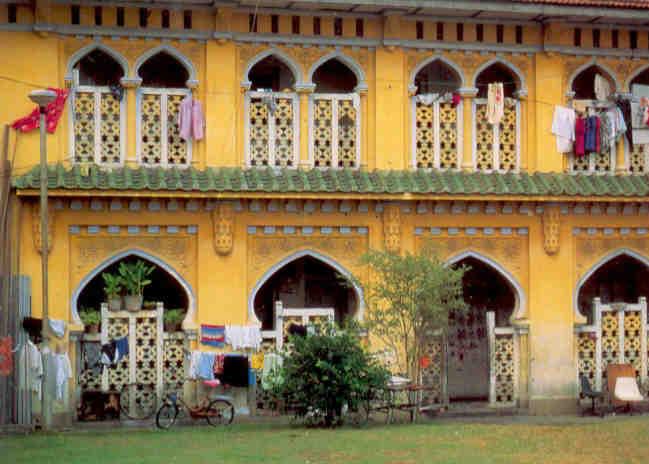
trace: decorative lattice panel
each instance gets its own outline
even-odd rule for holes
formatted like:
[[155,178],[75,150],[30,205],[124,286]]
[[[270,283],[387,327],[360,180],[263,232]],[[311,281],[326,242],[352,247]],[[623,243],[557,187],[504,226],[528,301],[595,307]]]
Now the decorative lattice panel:
[[136,319],[135,332],[135,353],[136,375],[136,383],[141,386],[150,387],[143,390],[138,389],[136,393],[136,402],[141,406],[155,408],[155,403],[156,399],[154,394],[158,379],[157,368],[157,350],[158,326],[156,317],[143,317]]
[[512,403],[515,399],[515,355],[514,357],[515,344],[514,335],[496,335],[495,340],[495,360],[494,370],[495,392],[495,403]]
[[624,313],[624,359],[626,363],[633,365],[636,371],[636,376],[639,377],[642,370],[642,359],[641,338],[643,335],[641,314],[637,311],[628,311]]
[[590,155],[586,155],[578,157],[573,155],[571,159],[572,166],[571,167],[573,172],[586,172],[590,170]]
[[291,325],[295,324],[296,325],[301,325],[303,324],[303,320],[301,316],[284,316],[282,320],[283,325],[282,329],[283,337],[285,338],[289,336],[289,330],[291,326]]
[[649,145],[641,145],[635,144],[630,154],[629,167],[629,171],[634,174],[643,173],[647,173],[649,170],[648,162],[649,156]]
[[333,133],[332,122],[333,112],[331,100],[323,99],[315,99],[313,107],[313,139],[312,143],[313,147],[314,166],[319,167],[332,167],[333,159],[332,141]]
[[338,100],[338,118],[337,122],[338,134],[338,141],[337,166],[341,168],[352,168],[356,167],[357,161],[357,149],[356,144],[357,128],[356,124],[357,114],[353,101],[349,100]]
[[163,379],[165,391],[172,390],[182,394],[185,375],[184,337],[167,336],[164,340],[163,363]]
[[250,101],[249,112],[249,134],[250,166],[268,166],[269,162],[269,149],[268,108],[265,102],[261,99],[254,99]]
[[417,102],[415,108],[416,127],[415,131],[416,143],[416,164],[418,168],[434,168],[435,148],[435,129],[434,106],[425,104],[421,102]]
[[[606,368],[609,363],[617,363],[619,360],[619,328],[618,315],[617,311],[608,311],[602,313],[601,322],[601,361],[602,375],[603,379],[606,379]],[[606,387],[606,382],[601,383],[605,389]]]
[[[124,385],[129,383],[129,357],[123,357],[116,366],[107,370],[108,374],[108,378],[109,390],[114,391],[120,391]],[[124,337],[129,335],[129,322],[127,318],[110,318],[108,321],[108,338],[112,340]]]
[[[83,369],[80,375],[79,380],[79,388],[83,391],[101,391],[101,369],[89,369]],[[99,349],[100,343],[96,342],[83,342],[84,345],[92,343],[94,345]]]
[[167,95],[167,106],[166,110],[167,128],[166,141],[167,139],[167,164],[176,166],[183,165],[187,165],[189,161],[188,156],[188,144],[180,136],[180,131],[178,123],[178,117],[180,109],[180,105],[185,96],[183,95]]
[[582,333],[578,334],[577,339],[578,371],[589,379],[591,385],[595,385],[596,367],[596,335],[593,331],[586,333]]
[[443,377],[443,356],[444,352],[442,339],[438,338],[433,338],[427,346],[423,355],[428,358],[428,366],[422,368],[421,374],[422,376],[422,385],[427,388],[423,392],[423,396],[422,400],[424,404],[440,404],[444,402],[442,384],[444,380]]
[[140,131],[140,163],[150,165],[156,165],[162,163],[162,115],[161,96],[152,94],[142,94],[140,113],[141,122]]
[[273,115],[274,121],[274,151],[274,165],[280,167],[290,167],[294,165],[294,150],[295,136],[293,128],[293,100],[286,98],[278,98],[276,101],[276,108]]
[[74,96],[74,159],[76,163],[94,162],[95,142],[95,97],[93,92],[76,92]]
[[439,103],[439,164],[441,169],[459,168],[458,161],[458,152],[457,148],[458,140],[458,131],[457,110],[452,103]]
[[612,166],[611,161],[611,155],[610,150],[606,152],[598,153],[591,154],[592,164],[592,168],[594,172],[606,172],[610,171]]
[[487,122],[487,117],[486,104],[477,104],[475,111],[475,135],[476,139],[475,156],[476,169],[480,171],[493,170],[495,162],[494,157],[494,137],[493,126]]
[[121,131],[120,102],[110,93],[101,93],[100,118],[100,146],[99,163],[117,164],[121,162]]
[[504,171],[512,171],[517,169],[518,162],[517,149],[517,106],[514,104],[506,104],[504,107],[504,115],[499,124],[499,170]]

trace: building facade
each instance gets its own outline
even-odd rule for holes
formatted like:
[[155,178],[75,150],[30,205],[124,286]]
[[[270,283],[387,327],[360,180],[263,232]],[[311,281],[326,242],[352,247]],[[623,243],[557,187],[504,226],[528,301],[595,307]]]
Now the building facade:
[[[133,365],[107,379],[76,377],[55,410],[60,416],[73,416],[84,391],[134,382],[183,385],[183,348],[197,348],[200,324],[262,324],[266,350],[282,339],[284,309],[333,309],[337,319],[364,316],[363,288],[338,284],[339,278],[367,277],[357,258],[371,248],[413,253],[431,241],[447,263],[470,265],[464,287],[472,312],[455,320],[448,341],[431,343],[431,360],[423,381],[435,387],[427,400],[437,404],[476,401],[543,414],[576,410],[580,372],[602,387],[607,362],[632,362],[642,382],[648,374],[646,304],[649,258],[649,144],[631,143],[626,135],[583,157],[558,152],[552,124],[556,106],[607,110],[616,98],[633,101],[633,86],[649,85],[649,31],[644,24],[649,9],[643,1],[616,8],[610,1],[475,2],[401,1],[343,2],[286,1],[162,2],[36,2],[0,4],[2,120],[7,124],[32,110],[26,94],[34,88],[51,87],[70,91],[55,132],[48,136],[50,247],[50,317],[69,323],[64,339],[54,339],[81,373],[81,344],[126,334],[157,348],[133,353]],[[101,337],[84,335],[79,310],[102,305],[101,273],[134,256],[155,265],[159,276],[148,296],[163,303],[155,312],[178,306],[186,312],[181,334],[165,334],[153,313],[136,318],[105,313]],[[38,132],[11,131],[9,146],[15,197],[12,220],[19,243],[14,273],[31,278],[31,314],[41,314]],[[502,82],[505,99],[500,119],[489,123],[488,87]],[[187,95],[203,106],[204,127],[195,104],[180,125],[177,116]],[[605,81],[611,95],[600,100],[593,89],[596,78]]]

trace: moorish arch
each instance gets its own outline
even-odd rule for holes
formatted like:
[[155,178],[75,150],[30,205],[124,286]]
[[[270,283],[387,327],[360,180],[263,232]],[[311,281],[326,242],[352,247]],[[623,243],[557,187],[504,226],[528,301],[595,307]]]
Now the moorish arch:
[[567,94],[574,99],[595,99],[594,90],[594,84],[595,74],[599,74],[609,82],[612,94],[618,91],[620,87],[616,74],[609,68],[605,65],[592,60],[582,65],[576,69],[568,79]]
[[[328,271],[346,281],[345,285],[347,286],[353,295],[355,308],[349,308],[349,311],[353,317],[359,320],[363,320],[364,308],[364,297],[362,289],[355,280],[352,273],[332,258],[314,250],[307,249],[293,253],[285,257],[276,263],[265,272],[258,280],[249,293],[248,302],[248,320],[262,323],[262,328],[265,321],[260,321],[258,315],[259,308],[255,307],[256,300],[259,305],[258,297],[263,290],[266,284],[272,284],[272,279],[290,266],[305,260],[316,266],[320,266],[320,270]],[[265,308],[265,310],[273,310],[273,308]]]
[[466,250],[446,260],[446,265],[456,265],[468,259],[472,259],[485,265],[499,275],[507,284],[511,289],[513,294],[514,300],[513,308],[511,313],[510,322],[523,319],[527,317],[527,305],[526,296],[523,288],[515,277],[503,266],[491,258],[478,252],[470,250]]
[[133,73],[132,78],[139,81],[143,78],[140,74],[140,69],[148,63],[151,59],[155,59],[158,57],[169,57],[178,63],[187,72],[187,78],[183,86],[191,88],[195,88],[198,84],[197,72],[191,60],[176,48],[166,44],[164,44],[148,50],[138,57],[133,67]]
[[196,319],[196,296],[194,290],[184,277],[171,266],[160,258],[150,253],[140,249],[132,248],[117,253],[106,259],[91,270],[78,284],[72,294],[70,301],[70,308],[72,319],[75,324],[81,324],[81,320],[78,313],[78,307],[82,298],[82,294],[92,282],[101,278],[101,273],[114,266],[126,259],[133,258],[138,258],[156,266],[156,268],[167,276],[172,284],[176,284],[184,293],[183,298],[186,303],[186,314],[183,323],[183,327],[194,327]]
[[417,81],[421,73],[426,71],[429,67],[438,67],[445,70],[453,83],[454,90],[464,88],[466,80],[463,70],[453,62],[442,56],[438,55],[434,55],[420,62],[412,71],[409,77],[409,90],[412,94],[417,93],[428,93],[425,89],[421,89],[417,84]]
[[591,322],[592,314],[592,304],[595,297],[599,298],[603,304],[620,302],[629,303],[637,303],[639,297],[644,296],[649,298],[649,258],[631,249],[623,248],[611,252],[599,259],[577,282],[573,296],[573,305],[576,322]]
[[510,97],[526,96],[528,92],[525,76],[517,66],[510,62],[501,58],[494,58],[480,65],[476,70],[473,78],[472,87],[478,89],[478,96],[481,98],[486,97],[487,84],[494,82],[504,82],[504,86],[505,96]]
[[634,71],[627,79],[625,85],[625,89],[630,92],[632,89],[633,84],[649,85],[649,65],[647,65],[639,68]]
[[261,52],[249,60],[243,72],[243,78],[240,86],[246,89],[250,89],[253,83],[252,79],[250,75],[251,71],[261,63],[268,61],[276,61],[279,65],[284,66],[289,70],[292,78],[293,79],[292,90],[299,88],[304,85],[304,80],[302,70],[299,64],[292,58],[281,50],[276,48],[272,48]]
[[68,61],[66,69],[65,80],[67,82],[72,82],[73,78],[73,72],[81,60],[94,52],[100,52],[110,57],[121,67],[123,79],[129,75],[129,67],[127,59],[121,54],[113,49],[101,43],[92,43],[81,48],[71,55]]
[[339,51],[334,51],[319,58],[310,68],[307,74],[307,84],[312,86],[315,84],[314,77],[319,68],[328,63],[333,61],[339,63],[351,71],[356,79],[356,84],[353,90],[360,92],[367,91],[368,87],[365,73],[361,65],[359,64],[352,58]]

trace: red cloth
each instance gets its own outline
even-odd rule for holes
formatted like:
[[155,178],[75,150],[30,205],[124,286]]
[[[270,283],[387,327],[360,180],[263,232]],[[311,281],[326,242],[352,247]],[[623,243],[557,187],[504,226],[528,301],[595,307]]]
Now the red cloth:
[[596,123],[596,134],[595,138],[596,142],[596,153],[601,153],[600,139],[601,125],[601,119],[597,116]]
[[452,96],[452,103],[453,107],[456,107],[460,104],[461,100],[461,95],[458,93],[453,93]]
[[585,119],[581,118],[577,118],[575,124],[575,136],[574,151],[575,155],[580,157],[585,155]]
[[[69,91],[66,89],[48,88],[56,93],[56,99],[46,106],[46,124],[47,132],[51,134],[55,132],[59,120],[62,114]],[[12,128],[23,132],[29,132],[39,127],[39,109],[37,106],[29,115],[14,121],[11,125]]]
[[223,354],[217,354],[214,359],[213,372],[215,375],[219,375],[223,374],[223,370],[224,364],[225,355]]
[[0,376],[7,376],[11,374],[13,369],[12,337],[8,336],[0,339]]

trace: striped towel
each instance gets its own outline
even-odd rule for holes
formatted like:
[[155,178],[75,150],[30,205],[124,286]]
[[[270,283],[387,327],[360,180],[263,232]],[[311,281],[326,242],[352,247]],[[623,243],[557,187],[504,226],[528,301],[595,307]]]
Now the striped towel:
[[201,324],[201,336],[200,341],[202,344],[211,346],[219,348],[224,346],[225,338],[225,326],[221,325],[217,325]]

